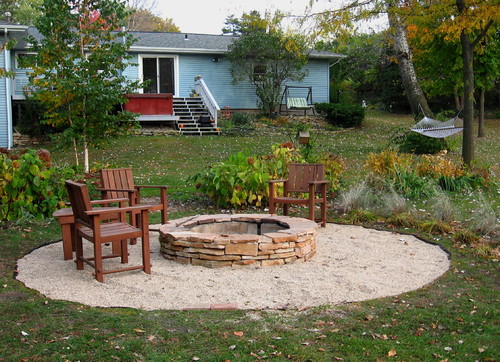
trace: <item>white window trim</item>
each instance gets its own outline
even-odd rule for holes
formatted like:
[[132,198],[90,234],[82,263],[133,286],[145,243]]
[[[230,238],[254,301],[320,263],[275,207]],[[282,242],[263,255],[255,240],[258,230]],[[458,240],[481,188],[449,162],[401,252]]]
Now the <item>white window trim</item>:
[[[144,81],[143,76],[143,58],[170,58],[174,60],[174,77],[175,87],[173,96],[176,97],[178,96],[180,87],[179,82],[179,55],[169,55],[147,54],[139,54],[138,57],[138,76],[140,81],[142,82]],[[143,88],[139,88],[137,93],[143,94]]]
[[36,52],[24,51],[16,51],[14,55],[15,63],[15,68],[18,69],[32,69],[30,68],[22,68],[19,66],[18,59],[18,55],[21,54],[31,55],[35,55],[37,54]]

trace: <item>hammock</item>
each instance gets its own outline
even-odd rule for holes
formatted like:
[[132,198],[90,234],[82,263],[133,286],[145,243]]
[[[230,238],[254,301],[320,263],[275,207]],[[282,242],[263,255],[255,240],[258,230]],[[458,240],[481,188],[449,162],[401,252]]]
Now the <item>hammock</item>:
[[447,121],[443,122],[433,119],[426,117],[423,118],[411,128],[412,131],[417,132],[423,135],[434,138],[444,138],[452,135],[462,131],[463,129],[463,121],[457,117],[455,117]]

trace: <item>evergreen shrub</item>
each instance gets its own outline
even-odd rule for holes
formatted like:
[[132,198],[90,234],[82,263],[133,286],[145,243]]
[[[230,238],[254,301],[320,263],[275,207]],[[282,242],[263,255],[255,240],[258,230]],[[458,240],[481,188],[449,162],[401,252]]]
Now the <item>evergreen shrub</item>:
[[356,127],[361,126],[365,116],[365,108],[359,105],[354,105],[338,103],[318,103],[314,106],[320,113],[324,115],[327,122],[335,126],[348,127]]

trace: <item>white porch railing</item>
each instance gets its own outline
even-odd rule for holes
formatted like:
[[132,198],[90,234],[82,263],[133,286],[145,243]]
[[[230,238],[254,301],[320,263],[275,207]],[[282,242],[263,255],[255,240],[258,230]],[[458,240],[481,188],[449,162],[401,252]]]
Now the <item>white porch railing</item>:
[[214,122],[214,125],[217,126],[217,122],[218,112],[220,108],[217,103],[206,84],[202,78],[202,76],[198,76],[194,78],[195,82],[195,89],[196,93],[200,96],[207,107],[210,114]]

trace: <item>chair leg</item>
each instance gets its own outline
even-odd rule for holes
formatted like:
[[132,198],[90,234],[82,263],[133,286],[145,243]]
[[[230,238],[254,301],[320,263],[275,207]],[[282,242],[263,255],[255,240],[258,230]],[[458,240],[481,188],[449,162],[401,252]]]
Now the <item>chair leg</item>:
[[151,274],[150,250],[149,238],[148,219],[148,215],[147,211],[143,212],[142,221],[142,228],[143,232],[142,239],[142,253],[143,265],[143,269],[146,274]]
[[288,216],[289,212],[289,204],[283,204],[283,214],[284,216]]
[[309,206],[309,214],[308,218],[313,221],[315,221],[315,213],[314,204],[310,205]]
[[102,250],[102,244],[95,241],[94,246],[94,256],[95,274],[96,280],[100,282],[103,282],[103,271]]
[[276,206],[274,202],[270,202],[269,205],[269,213],[271,214],[275,214],[276,210],[275,212],[275,206]]
[[323,200],[322,204],[321,202],[321,225],[322,227],[326,227],[326,200]]
[[120,241],[121,249],[121,254],[120,252],[121,258],[121,263],[125,264],[128,263],[128,248],[127,246],[128,240],[126,239]]
[[74,236],[76,245],[76,264],[77,270],[83,270],[84,268],[83,255],[83,244],[82,237],[75,232]]

